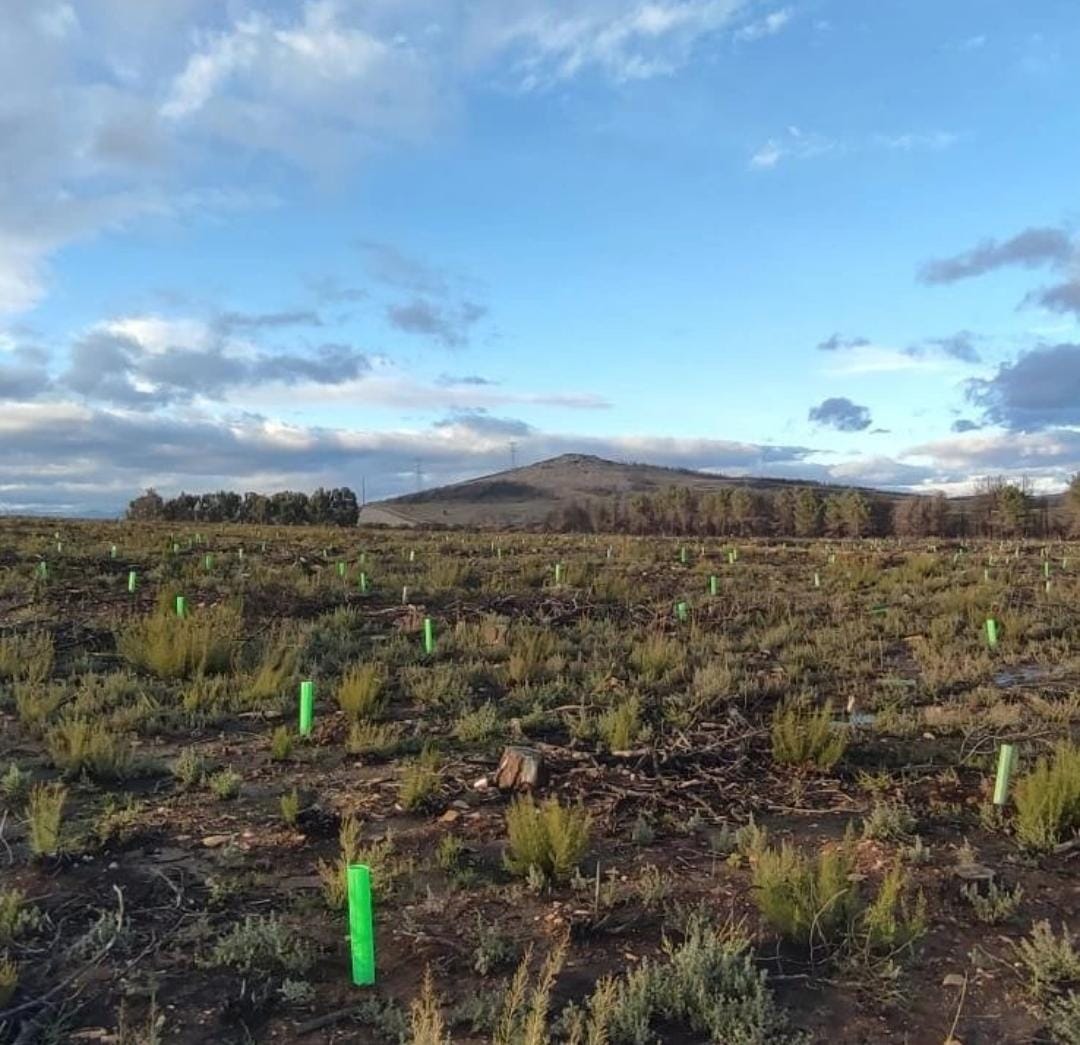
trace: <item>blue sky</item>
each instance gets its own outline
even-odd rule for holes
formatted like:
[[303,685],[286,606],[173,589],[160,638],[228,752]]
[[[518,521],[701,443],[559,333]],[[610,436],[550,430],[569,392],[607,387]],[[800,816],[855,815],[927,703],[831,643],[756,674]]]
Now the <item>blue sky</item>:
[[1027,477],[1038,489],[1058,489],[1080,465],[1080,253],[1075,206],[1080,153],[1080,12],[1070,0],[790,0],[362,0],[205,0],[10,3],[0,41],[0,474],[0,509],[114,512],[137,490],[271,489],[365,482],[373,497],[412,489],[417,457],[428,485],[507,467],[513,440],[520,463],[568,451],[710,469],[959,492],[985,474]]

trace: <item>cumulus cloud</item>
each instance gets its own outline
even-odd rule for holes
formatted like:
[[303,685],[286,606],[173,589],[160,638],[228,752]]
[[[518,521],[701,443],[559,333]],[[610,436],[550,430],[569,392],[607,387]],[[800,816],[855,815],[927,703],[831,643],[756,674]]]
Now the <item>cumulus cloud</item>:
[[963,363],[977,363],[981,361],[981,356],[976,346],[978,335],[966,330],[962,330],[944,337],[929,338],[909,347],[907,353],[915,357],[920,357],[930,353],[938,353]]
[[967,394],[970,401],[981,408],[986,419],[1014,430],[1031,431],[1062,425],[1080,425],[1080,344],[1062,343],[1055,345],[1043,345],[1021,354],[1015,361],[1001,364],[992,378],[971,380],[967,385]]
[[863,431],[872,425],[871,413],[867,407],[856,404],[846,397],[831,397],[809,410],[808,419],[819,426],[834,428],[839,431],[850,432]]
[[486,307],[466,300],[459,304],[450,306],[421,298],[416,298],[406,303],[387,306],[386,316],[392,326],[406,333],[429,337],[450,348],[460,347],[468,343],[472,329],[487,313]]
[[1031,292],[1025,298],[1024,304],[1037,304],[1051,311],[1062,314],[1071,314],[1080,319],[1080,279],[1071,279],[1065,282]]
[[960,434],[980,430],[983,426],[977,422],[970,419],[960,418],[953,422],[951,426],[951,431]]
[[324,324],[318,313],[312,310],[296,309],[298,310],[264,313],[221,312],[216,318],[216,324],[221,331],[227,334],[239,331],[250,332],[299,326],[319,327]]
[[26,346],[17,346],[12,351],[0,354],[0,401],[34,399],[52,387],[47,368],[47,355],[42,349]]
[[818,343],[817,350],[832,351],[869,346],[871,343],[869,339],[860,336],[852,337],[844,337],[838,332],[833,334],[828,338]]
[[231,391],[269,384],[299,384],[334,385],[360,378],[372,369],[367,355],[345,344],[325,343],[306,353],[270,352],[237,347],[210,330],[196,325],[185,333],[183,324],[172,324],[172,330],[182,332],[177,340],[165,341],[171,325],[134,319],[100,327],[76,339],[71,348],[69,366],[59,379],[60,386],[93,401],[131,409],[146,410],[190,402],[197,398],[222,401]]
[[780,32],[790,23],[794,15],[794,9],[790,7],[784,7],[771,12],[762,17],[746,24],[735,31],[734,38],[741,42],[753,42]]
[[930,261],[924,264],[919,274],[920,281],[929,284],[945,284],[981,275],[1001,267],[1020,266],[1027,268],[1062,265],[1072,257],[1074,249],[1071,239],[1062,229],[1050,227],[1035,227],[1027,229],[1004,241],[986,239],[971,249],[955,256]]

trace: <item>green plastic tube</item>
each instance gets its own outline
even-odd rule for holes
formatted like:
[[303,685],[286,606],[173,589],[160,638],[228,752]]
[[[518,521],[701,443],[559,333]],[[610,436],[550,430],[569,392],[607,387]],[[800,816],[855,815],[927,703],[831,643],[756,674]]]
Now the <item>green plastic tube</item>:
[[355,986],[372,986],[375,982],[375,946],[370,868],[365,865],[349,865],[347,871],[349,915],[349,932],[352,979]]

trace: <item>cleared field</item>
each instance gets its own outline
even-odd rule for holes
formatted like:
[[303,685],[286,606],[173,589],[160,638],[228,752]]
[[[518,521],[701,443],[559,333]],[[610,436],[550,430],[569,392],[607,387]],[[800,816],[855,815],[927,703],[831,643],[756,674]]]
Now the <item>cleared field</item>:
[[[521,1043],[992,1042],[1080,1042],[1080,863],[1080,544],[696,541],[147,525],[4,520],[0,539],[0,1041]],[[369,866],[375,895],[376,984],[351,982],[346,867]],[[507,745],[540,762],[541,782],[530,796],[499,789],[495,771]],[[1007,794],[992,794],[1003,744],[1015,753]],[[299,736],[299,693],[313,682],[313,728]]]

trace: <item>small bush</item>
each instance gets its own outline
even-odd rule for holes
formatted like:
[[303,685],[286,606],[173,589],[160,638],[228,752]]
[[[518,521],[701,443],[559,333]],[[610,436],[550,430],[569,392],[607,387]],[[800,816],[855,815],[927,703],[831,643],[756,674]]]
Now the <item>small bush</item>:
[[1017,956],[1028,972],[1030,989],[1037,998],[1042,998],[1048,993],[1065,985],[1080,982],[1080,954],[1066,925],[1062,925],[1061,936],[1056,935],[1048,921],[1040,921],[1033,926],[1030,935],[1016,945]]
[[401,728],[393,724],[379,724],[360,721],[351,724],[345,746],[348,753],[378,757],[388,757],[396,752],[401,743]]
[[37,857],[56,856],[61,850],[61,829],[63,810],[67,796],[66,788],[59,784],[42,785],[34,786],[30,793],[27,809],[29,828],[29,843],[31,851]]
[[6,947],[37,928],[41,920],[40,913],[36,907],[27,904],[24,892],[14,888],[2,888],[0,892],[0,948]]
[[916,821],[909,808],[901,803],[877,801],[873,805],[870,815],[863,820],[863,837],[879,841],[905,841],[911,836],[916,825]]
[[293,642],[293,637],[282,629],[274,629],[267,637],[259,661],[247,677],[245,693],[250,702],[258,703],[285,698],[295,687],[298,662],[298,651]]
[[304,972],[313,964],[314,956],[311,946],[274,914],[263,916],[248,916],[241,922],[232,926],[213,946],[207,964],[216,967],[229,967],[244,973]]
[[628,698],[608,709],[600,716],[597,725],[597,732],[609,751],[616,752],[628,751],[641,739],[649,733],[641,720],[641,699],[636,695]]
[[846,748],[846,736],[833,728],[830,702],[815,710],[804,700],[782,702],[774,711],[771,730],[773,758],[780,764],[811,765],[826,771],[832,768],[841,758]]
[[428,804],[437,794],[441,780],[439,769],[439,757],[436,749],[426,746],[419,758],[407,764],[403,769],[399,784],[399,802],[406,811],[414,811]]
[[661,634],[649,635],[643,642],[634,646],[630,654],[630,663],[644,680],[652,682],[659,682],[682,671],[686,662],[686,650],[680,643]]
[[300,808],[300,797],[295,787],[288,793],[280,796],[280,811],[283,822],[288,826],[294,826],[298,820]]
[[150,616],[135,620],[123,627],[116,637],[117,651],[133,666],[165,678],[190,678],[211,674],[223,674],[230,670],[241,624],[238,611],[223,605],[184,617],[177,617],[169,611],[160,611]]
[[52,671],[54,660],[54,644],[50,633],[38,631],[20,635],[14,634],[0,638],[0,680],[10,680],[24,682],[32,686],[40,685],[48,679]]
[[984,893],[974,884],[963,886],[961,892],[966,901],[971,905],[978,920],[986,924],[998,924],[1006,921],[1014,915],[1023,897],[1023,888],[1018,885],[1013,889],[1002,888],[992,880]]
[[460,742],[468,744],[478,744],[488,741],[501,732],[503,724],[497,707],[490,701],[478,708],[460,715],[454,725],[454,735]]
[[0,954],[0,1008],[6,1007],[13,997],[17,988],[19,979],[18,968],[14,961],[5,954]]
[[101,723],[77,717],[65,719],[48,731],[44,740],[53,765],[62,770],[66,778],[75,778],[84,772],[97,779],[122,779],[128,776],[132,768],[133,758],[130,744]]
[[588,846],[591,820],[582,807],[564,807],[553,797],[537,806],[530,795],[514,800],[507,813],[508,851],[504,858],[507,869],[515,874],[527,876],[533,867],[549,881],[566,880],[577,867]]
[[441,1012],[441,1002],[435,990],[430,968],[426,968],[420,993],[411,1005],[409,1023],[410,1045],[452,1045]]
[[1031,771],[1017,781],[1015,791],[1016,817],[1015,823],[1017,836],[1024,847],[1038,851],[1045,851],[1066,838],[1068,834],[1080,827],[1080,746],[1064,743],[1058,745],[1051,756],[1040,758]]
[[172,765],[172,774],[183,788],[192,788],[202,783],[206,773],[206,762],[192,747],[185,747]]
[[381,666],[374,664],[363,664],[353,666],[342,679],[336,691],[337,700],[342,711],[351,722],[375,718],[381,713],[385,701],[384,690],[384,678]]
[[294,745],[294,739],[287,726],[281,725],[275,729],[271,737],[270,757],[272,761],[287,761],[291,756]]
[[226,768],[210,776],[207,781],[208,785],[215,796],[222,800],[233,800],[239,795],[243,780],[242,776],[230,768]]
[[513,634],[507,668],[507,674],[512,682],[519,684],[541,681],[550,674],[551,662],[556,652],[556,644],[554,636],[548,631],[534,628],[518,628]]

